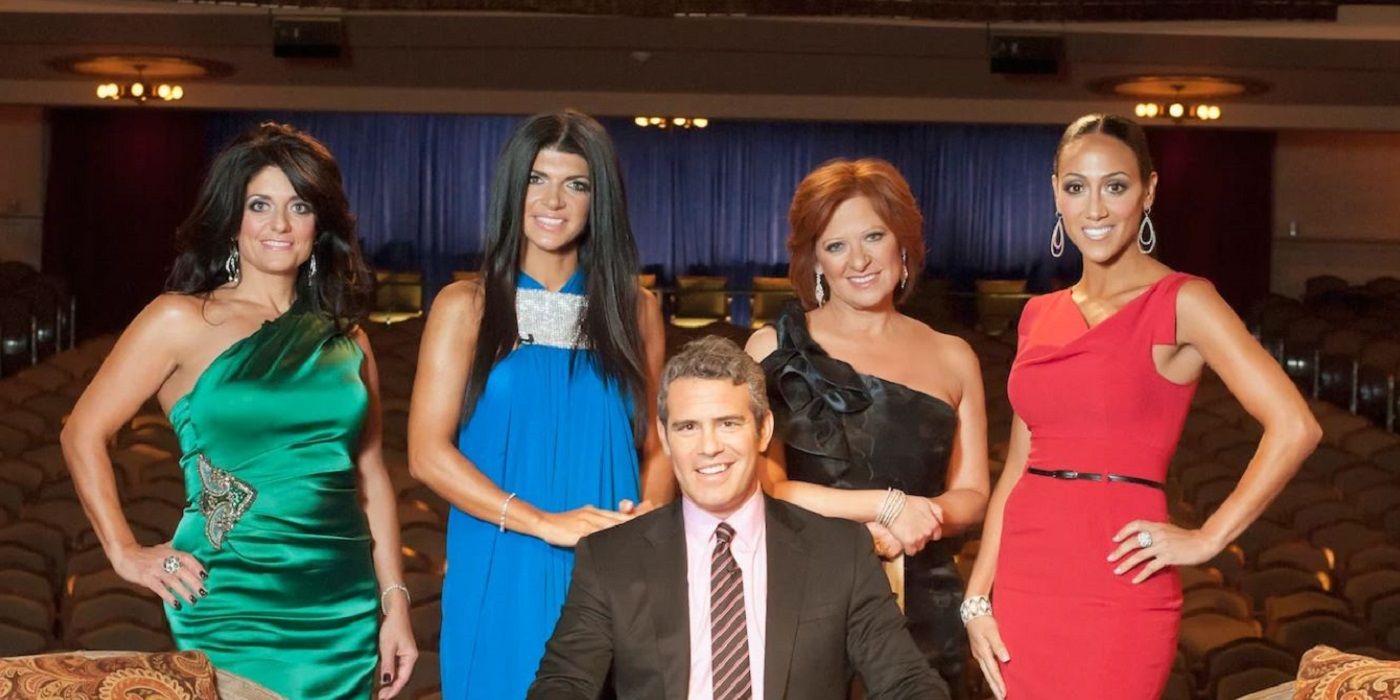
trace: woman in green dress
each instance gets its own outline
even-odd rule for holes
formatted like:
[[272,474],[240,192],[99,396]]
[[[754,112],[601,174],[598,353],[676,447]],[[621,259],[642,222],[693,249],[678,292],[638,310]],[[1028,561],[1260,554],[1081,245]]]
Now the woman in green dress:
[[[369,301],[369,273],[360,254],[338,166],[323,144],[288,126],[266,124],[243,135],[216,159],[190,216],[177,233],[181,250],[163,294],[146,307],[127,328],[73,410],[61,440],[79,497],[117,574],[150,589],[167,602],[167,615],[178,648],[204,651],[214,663],[292,699],[368,698],[379,681],[379,698],[394,697],[408,680],[417,656],[402,579],[395,497],[382,456],[377,374],[369,344],[358,326]],[[171,542],[148,547],[137,543],[123,514],[107,446],[109,441],[153,394],[164,407],[180,442],[188,496],[185,512]]]

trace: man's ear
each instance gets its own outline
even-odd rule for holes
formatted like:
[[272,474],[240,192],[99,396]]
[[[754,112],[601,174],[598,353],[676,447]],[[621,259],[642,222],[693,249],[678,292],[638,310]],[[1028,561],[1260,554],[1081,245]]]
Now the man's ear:
[[671,454],[671,450],[669,446],[668,436],[665,423],[662,419],[658,417],[657,422],[657,427],[659,439],[664,452],[669,457]]
[[761,423],[759,433],[759,442],[760,452],[766,452],[771,441],[774,429],[774,420],[772,410],[766,412],[764,418]]

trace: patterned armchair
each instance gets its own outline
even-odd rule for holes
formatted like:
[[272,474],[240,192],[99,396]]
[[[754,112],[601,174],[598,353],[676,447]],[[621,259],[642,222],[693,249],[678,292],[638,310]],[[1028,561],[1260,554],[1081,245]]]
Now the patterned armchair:
[[99,652],[68,652],[0,659],[0,698],[60,697],[72,700],[121,700],[131,697],[141,697],[150,700],[282,700],[280,696],[238,676],[214,669],[207,657],[200,651],[161,653]]

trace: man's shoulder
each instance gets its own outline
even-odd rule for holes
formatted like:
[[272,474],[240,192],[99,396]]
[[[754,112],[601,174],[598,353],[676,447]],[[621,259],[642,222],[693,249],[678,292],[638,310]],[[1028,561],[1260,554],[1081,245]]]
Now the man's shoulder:
[[678,500],[620,524],[590,534],[581,540],[594,552],[609,551],[619,548],[634,548],[639,540],[650,539],[656,533],[664,534],[668,526],[680,517],[676,510],[680,507]]
[[868,537],[867,530],[862,524],[842,518],[835,518],[824,516],[791,503],[768,497],[766,504],[774,518],[780,521],[785,520],[805,538],[829,542],[847,542],[847,538]]

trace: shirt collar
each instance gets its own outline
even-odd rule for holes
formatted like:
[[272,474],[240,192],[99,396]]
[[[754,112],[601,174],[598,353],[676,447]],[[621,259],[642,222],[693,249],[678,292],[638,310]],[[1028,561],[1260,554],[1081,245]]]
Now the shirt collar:
[[707,543],[713,538],[716,529],[721,522],[725,522],[735,529],[734,547],[743,551],[751,551],[756,547],[765,530],[765,504],[761,488],[756,488],[753,494],[732,514],[727,518],[722,519],[698,506],[689,498],[682,494],[682,509],[686,535],[688,539]]

